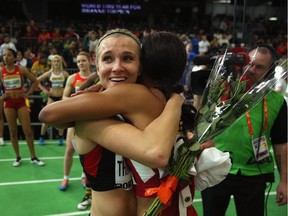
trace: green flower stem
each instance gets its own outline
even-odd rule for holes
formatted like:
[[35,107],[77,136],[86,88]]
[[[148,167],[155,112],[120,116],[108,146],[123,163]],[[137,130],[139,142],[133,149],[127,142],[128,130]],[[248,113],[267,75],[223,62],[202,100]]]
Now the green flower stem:
[[[184,147],[184,154],[180,154],[177,158],[177,161],[172,168],[172,172],[168,174],[171,176],[175,176],[181,181],[189,180],[189,176],[187,171],[188,171],[191,165],[195,158],[199,153],[199,143],[197,142],[193,142],[189,141],[185,143],[184,142],[183,146],[187,146],[190,148]],[[159,199],[158,196],[157,196],[151,205],[149,209],[145,212],[144,216],[156,216],[159,211],[164,205]]]

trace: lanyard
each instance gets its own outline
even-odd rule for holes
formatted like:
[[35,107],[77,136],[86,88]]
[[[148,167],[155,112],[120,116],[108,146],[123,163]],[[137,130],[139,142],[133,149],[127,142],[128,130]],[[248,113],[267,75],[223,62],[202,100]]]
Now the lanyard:
[[[265,132],[268,124],[268,109],[267,104],[266,97],[263,98],[264,114],[265,120],[264,122],[263,129]],[[247,110],[246,115],[246,119],[248,126],[250,135],[253,136],[253,131],[252,124],[249,112]]]

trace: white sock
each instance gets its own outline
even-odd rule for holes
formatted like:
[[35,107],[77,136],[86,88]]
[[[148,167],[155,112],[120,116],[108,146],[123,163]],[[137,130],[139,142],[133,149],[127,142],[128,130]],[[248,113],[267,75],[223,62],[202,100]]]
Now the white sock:
[[81,178],[85,178],[86,176],[84,172],[82,172]]

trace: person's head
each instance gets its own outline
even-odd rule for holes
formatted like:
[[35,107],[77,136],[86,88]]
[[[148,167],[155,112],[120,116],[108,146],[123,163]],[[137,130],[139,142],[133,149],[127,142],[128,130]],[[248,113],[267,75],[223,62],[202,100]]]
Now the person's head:
[[51,66],[52,70],[59,69],[61,70],[59,71],[63,71],[63,68],[62,59],[60,55],[53,55],[51,59]]
[[185,68],[187,56],[183,42],[174,34],[169,32],[160,32],[162,31],[152,33],[143,39],[142,46],[141,62],[142,66],[141,76],[140,77],[145,84],[155,87],[161,90],[165,95],[168,98],[172,92],[175,85],[178,83],[182,76]]
[[39,64],[44,65],[46,65],[48,61],[47,60],[47,55],[43,53],[41,54],[40,55],[39,60]]
[[82,51],[80,52],[79,52],[76,59],[77,63],[77,67],[78,67],[80,71],[88,71],[90,68],[90,57],[89,53]]
[[151,35],[151,29],[150,28],[146,28],[143,32],[143,37],[145,37],[149,35],[150,33]]
[[5,34],[3,38],[4,42],[5,43],[9,43],[10,42],[10,38],[9,34]]
[[206,35],[202,35],[201,38],[202,41],[207,41],[207,36]]
[[57,47],[53,46],[52,48],[51,46],[50,53],[52,55],[54,55],[58,53]]
[[17,60],[17,61],[21,61],[23,58],[23,56],[22,51],[18,50],[20,51],[17,51],[17,58],[16,56]]
[[261,81],[271,76],[273,77],[274,70],[278,60],[276,53],[273,48],[267,45],[259,45],[250,49],[249,54],[250,58],[252,61],[250,65],[249,64],[248,74],[253,80],[253,82]]
[[185,47],[187,55],[188,53],[189,55],[189,51],[190,53],[193,49],[193,47],[192,43],[187,43]]
[[3,60],[6,65],[10,65],[15,63],[17,55],[17,53],[14,49],[10,48],[6,48],[4,52],[3,59]]
[[140,61],[141,45],[139,40],[134,34],[129,31],[125,29],[118,29],[118,28],[109,31],[99,39],[98,43],[96,47],[96,67],[99,78],[102,85],[106,89],[112,86],[123,83],[135,83],[137,79],[140,68]]

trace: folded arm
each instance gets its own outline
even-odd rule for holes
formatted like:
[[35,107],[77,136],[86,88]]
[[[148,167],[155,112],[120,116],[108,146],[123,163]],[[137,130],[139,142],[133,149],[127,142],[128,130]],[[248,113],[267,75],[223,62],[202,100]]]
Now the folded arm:
[[[122,114],[131,121],[134,120],[129,118],[129,115],[134,115],[141,112],[152,113],[156,118],[162,110],[162,105],[156,97],[151,97],[151,93],[145,86],[137,84],[126,84],[116,86],[102,92],[89,92],[70,98],[52,103],[44,107],[39,114],[39,120],[44,123],[56,127],[64,124],[78,121],[95,120],[110,117],[118,114]],[[149,103],[146,101],[149,100]]]
[[87,121],[77,122],[75,126],[75,131],[77,136],[89,139],[116,153],[128,158],[132,159],[152,168],[163,167],[167,165],[179,126],[179,122],[181,114],[181,106],[183,102],[183,98],[175,94],[167,103],[161,115],[153,121],[142,131],[130,124],[111,119],[106,119],[94,121]]

